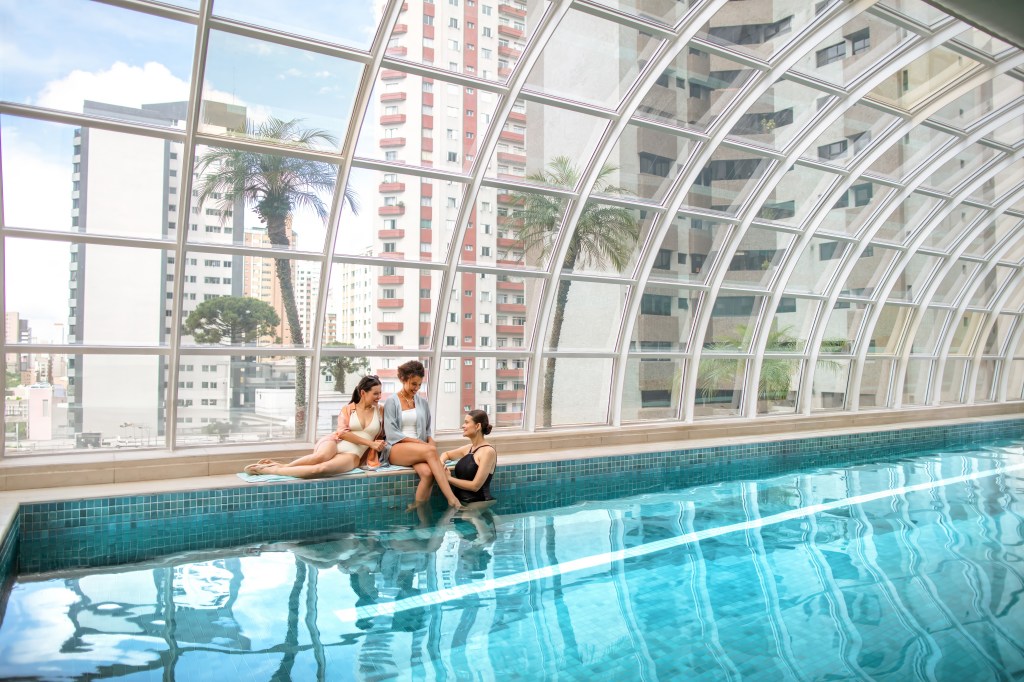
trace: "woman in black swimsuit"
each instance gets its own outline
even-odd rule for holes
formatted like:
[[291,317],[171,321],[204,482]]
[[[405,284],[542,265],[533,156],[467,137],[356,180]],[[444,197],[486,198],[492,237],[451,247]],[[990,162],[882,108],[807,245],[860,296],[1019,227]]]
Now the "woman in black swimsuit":
[[453,492],[462,504],[493,502],[490,490],[490,485],[496,465],[496,449],[483,439],[492,430],[487,413],[481,410],[473,410],[465,415],[462,430],[463,436],[470,439],[470,444],[455,450],[443,453],[440,457],[442,462],[456,461],[454,469],[445,470]]

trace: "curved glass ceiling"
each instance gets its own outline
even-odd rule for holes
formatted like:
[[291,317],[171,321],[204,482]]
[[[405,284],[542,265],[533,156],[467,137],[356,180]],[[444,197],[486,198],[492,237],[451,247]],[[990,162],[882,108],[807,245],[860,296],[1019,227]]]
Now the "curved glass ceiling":
[[6,454],[74,449],[307,440],[327,431],[359,375],[377,373],[387,394],[397,389],[396,367],[407,358],[424,360],[438,430],[455,429],[466,409],[486,409],[500,428],[513,431],[1022,400],[1024,385],[1024,73],[1022,52],[917,0],[858,2],[614,0],[413,0],[370,3],[238,1],[116,2],[39,0],[2,9],[8,37],[0,70],[0,97]]

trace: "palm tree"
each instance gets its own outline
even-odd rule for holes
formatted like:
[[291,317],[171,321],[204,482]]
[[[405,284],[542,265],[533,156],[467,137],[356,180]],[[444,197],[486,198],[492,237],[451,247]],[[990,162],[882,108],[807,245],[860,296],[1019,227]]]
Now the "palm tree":
[[[570,273],[577,265],[601,267],[610,266],[621,273],[630,263],[639,238],[639,223],[629,209],[599,204],[594,201],[588,201],[571,236],[562,268]],[[548,255],[554,246],[567,199],[529,192],[517,192],[512,195],[515,208],[513,224],[518,239],[523,242],[524,254]],[[546,169],[526,176],[529,181],[566,188],[575,188],[579,179],[579,170],[568,156],[557,156],[549,162]],[[555,310],[552,321],[551,346],[557,349],[561,333],[571,280],[559,279]],[[550,357],[546,362],[542,413],[544,426],[551,426],[552,405],[556,358]],[[628,190],[609,184],[608,177],[618,169],[606,163],[599,172],[592,191],[604,194],[629,194]]]
[[[330,163],[287,156],[287,148],[312,149],[324,146],[337,146],[337,139],[330,133],[320,129],[302,128],[300,118],[287,121],[271,118],[261,123],[247,121],[244,137],[282,146],[282,154],[222,148],[211,148],[200,156],[196,164],[196,171],[200,176],[198,204],[202,204],[216,193],[224,194],[223,202],[228,204],[240,196],[267,226],[268,239],[273,247],[290,250],[292,244],[285,224],[293,209],[310,208],[326,223],[329,211],[321,196],[333,192],[337,177],[336,167]],[[276,257],[275,266],[292,343],[300,348],[304,342],[295,299],[290,259]],[[300,437],[305,434],[306,384],[305,358],[299,355],[296,359],[295,403],[296,407],[295,434]],[[359,211],[357,201],[352,189],[346,188],[344,198],[355,213]]]

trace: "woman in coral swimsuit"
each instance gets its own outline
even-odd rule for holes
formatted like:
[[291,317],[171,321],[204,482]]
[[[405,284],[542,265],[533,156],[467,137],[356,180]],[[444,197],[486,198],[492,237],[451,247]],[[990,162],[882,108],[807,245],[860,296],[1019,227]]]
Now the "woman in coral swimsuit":
[[245,472],[252,474],[272,474],[306,478],[314,478],[336,475],[350,471],[358,466],[374,468],[387,463],[388,449],[382,437],[382,414],[378,404],[381,394],[381,382],[376,376],[370,375],[363,378],[355,388],[351,402],[343,407],[339,415],[337,431],[321,439],[316,445],[314,452],[286,464],[267,459],[245,467]]

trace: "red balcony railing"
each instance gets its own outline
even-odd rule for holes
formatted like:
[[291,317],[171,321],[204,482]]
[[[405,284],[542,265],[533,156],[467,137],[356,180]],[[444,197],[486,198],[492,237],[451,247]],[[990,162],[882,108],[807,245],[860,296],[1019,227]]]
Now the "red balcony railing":
[[406,116],[403,114],[392,114],[390,115],[385,115],[381,116],[380,120],[380,124],[385,125],[395,125],[402,124],[406,122]]
[[403,229],[383,229],[378,232],[378,238],[383,239],[399,239],[403,238],[405,233]]
[[524,333],[524,326],[520,325],[496,325],[496,334],[503,335],[522,336]]
[[525,143],[525,136],[520,133],[516,133],[506,130],[502,130],[499,135],[499,139],[502,141],[521,144]]
[[378,284],[383,285],[400,285],[404,283],[404,275],[380,275],[377,279]]
[[399,216],[404,215],[405,209],[404,205],[386,205],[378,207],[378,214],[381,216]]
[[405,189],[405,184],[400,182],[395,182],[391,183],[380,183],[379,188],[379,192],[384,193],[390,193],[403,192]]
[[403,92],[383,92],[380,96],[380,101],[385,102],[403,101],[407,98],[407,93]]
[[499,24],[498,29],[499,35],[512,38],[519,39],[523,37],[523,31],[512,27],[511,25]]
[[402,308],[404,305],[404,300],[399,298],[392,299],[378,299],[377,304],[378,308],[384,308],[391,309]]
[[500,3],[498,6],[499,13],[520,18],[525,18],[527,14],[525,9],[521,9],[505,3]]
[[402,322],[378,322],[376,326],[378,331],[385,332],[398,332],[402,331],[404,326]]
[[519,378],[524,376],[525,372],[525,368],[509,368],[505,369],[496,369],[496,377],[501,378]]

